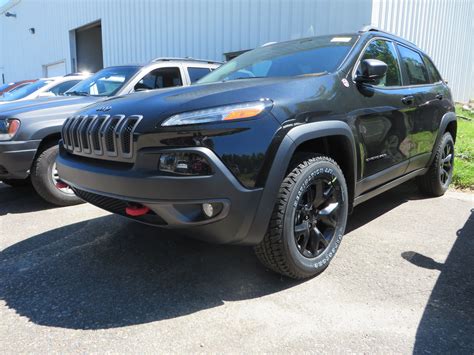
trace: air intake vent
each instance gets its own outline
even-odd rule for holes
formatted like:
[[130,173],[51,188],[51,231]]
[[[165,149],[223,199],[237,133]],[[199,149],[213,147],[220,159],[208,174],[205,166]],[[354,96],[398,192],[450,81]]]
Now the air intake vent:
[[112,116],[104,115],[93,115],[89,116],[74,116],[67,119],[63,125],[62,134],[64,147],[69,151],[77,155],[88,156],[111,160],[130,160],[133,156],[133,134],[135,129],[142,117],[140,116],[134,116],[116,115]]

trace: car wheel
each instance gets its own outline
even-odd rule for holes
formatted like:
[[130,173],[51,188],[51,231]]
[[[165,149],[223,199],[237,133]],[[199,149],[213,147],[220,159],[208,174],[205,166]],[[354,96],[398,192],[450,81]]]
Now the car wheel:
[[65,185],[61,186],[56,167],[56,159],[58,155],[58,146],[57,143],[45,147],[39,154],[33,163],[31,171],[31,181],[34,188],[39,195],[46,201],[59,206],[68,206],[83,203],[83,201],[75,195],[71,188]]
[[436,151],[435,157],[428,171],[424,175],[417,177],[417,181],[420,191],[429,196],[435,196],[435,197],[443,195],[447,190],[452,180],[454,165],[454,141],[450,133],[446,132],[442,137]]
[[3,183],[10,186],[11,187],[20,187],[28,185],[30,183],[29,179],[6,179],[1,181],[3,182]]
[[343,173],[335,161],[328,157],[322,156],[316,156],[301,162],[288,174],[281,185],[268,230],[262,242],[255,247],[256,254],[262,263],[270,269],[286,276],[297,279],[312,277],[322,272],[328,265],[334,256],[341,242],[346,226],[348,210],[348,196],[346,183]]

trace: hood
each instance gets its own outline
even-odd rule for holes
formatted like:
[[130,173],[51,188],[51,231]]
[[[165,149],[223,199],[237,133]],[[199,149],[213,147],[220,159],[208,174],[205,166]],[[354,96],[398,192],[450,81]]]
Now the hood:
[[141,92],[119,97],[112,98],[101,102],[100,104],[92,105],[79,113],[89,115],[103,113],[110,115],[122,114],[127,116],[134,115],[142,115],[143,117],[138,130],[154,128],[166,118],[177,113],[219,106],[244,102],[256,101],[262,98],[267,98],[273,101],[275,106],[281,105],[286,106],[290,105],[292,100],[300,101],[310,97],[315,98],[320,92],[327,92],[321,87],[333,84],[333,78],[328,75],[321,76],[315,75],[297,77],[267,78],[257,78],[205,84],[197,84],[186,87],[174,88],[164,90]]
[[49,116],[57,114],[65,115],[66,117],[74,112],[83,108],[88,105],[104,99],[103,97],[66,96],[60,96],[60,97],[36,99],[32,100],[27,100],[19,102],[14,102],[0,106],[0,117],[9,118],[18,118],[23,119],[31,117],[37,117],[45,115]]

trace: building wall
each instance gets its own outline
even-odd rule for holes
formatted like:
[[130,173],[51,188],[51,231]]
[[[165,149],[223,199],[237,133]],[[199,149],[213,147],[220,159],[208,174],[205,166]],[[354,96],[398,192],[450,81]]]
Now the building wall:
[[[468,0],[125,0],[14,0],[17,4],[8,10],[17,14],[17,19],[0,15],[0,62],[7,81],[43,76],[43,65],[65,60],[67,71],[71,71],[70,31],[98,20],[102,21],[102,30],[104,66],[133,63],[142,63],[159,56],[185,56],[222,60],[223,53],[252,48],[271,41],[279,41],[321,34],[355,31],[368,24],[372,23],[386,30],[400,35],[414,42],[430,54],[444,76],[449,82],[457,101],[466,101],[474,96],[474,51],[474,1]],[[31,35],[28,30],[32,26],[37,33]]]
[[[100,19],[102,23],[104,66],[146,62],[157,56],[187,56],[217,60],[223,60],[223,53],[256,47],[270,41],[279,41],[334,32],[353,31],[370,22],[371,0],[362,0],[356,4],[351,0],[336,0],[330,1],[310,0],[123,0],[22,0],[8,11],[18,14],[16,19],[0,16],[0,27],[7,30],[1,38],[2,47],[8,49],[4,62],[6,76],[11,80],[42,76],[42,65],[66,59],[67,69],[71,70],[69,31]],[[36,32],[33,36],[28,30],[35,27]]]
[[474,98],[474,0],[373,0],[372,23],[383,29],[401,36],[413,42],[429,54],[442,74],[443,78],[447,80],[457,101],[464,102]]

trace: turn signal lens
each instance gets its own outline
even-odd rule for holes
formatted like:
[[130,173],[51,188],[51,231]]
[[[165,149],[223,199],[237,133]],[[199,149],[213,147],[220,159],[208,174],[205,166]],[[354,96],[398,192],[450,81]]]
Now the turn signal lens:
[[174,115],[167,119],[162,124],[162,126],[175,126],[197,124],[244,119],[252,118],[257,116],[272,105],[272,101],[267,99],[262,99],[258,101],[224,106],[187,112]]
[[2,119],[4,120],[0,120],[0,141],[10,140],[16,134],[20,127],[20,121],[17,119]]
[[259,107],[257,108],[253,108],[237,110],[230,112],[226,117],[225,115],[224,120],[228,120],[241,119],[248,118],[256,116],[262,112],[264,108],[265,107]]

